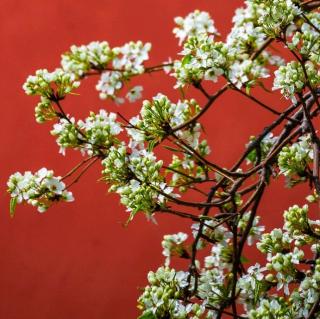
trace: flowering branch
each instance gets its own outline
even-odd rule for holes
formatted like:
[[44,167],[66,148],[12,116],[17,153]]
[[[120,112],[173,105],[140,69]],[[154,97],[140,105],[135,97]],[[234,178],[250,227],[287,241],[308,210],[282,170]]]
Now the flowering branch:
[[[283,318],[318,318],[320,314],[320,220],[309,219],[309,209],[313,203],[318,203],[320,191],[319,162],[320,141],[316,124],[320,109],[320,33],[320,1],[278,0],[247,0],[244,7],[236,11],[231,31],[224,41],[217,41],[218,32],[209,14],[197,10],[184,17],[176,17],[173,33],[179,38],[182,50],[176,59],[149,67],[145,65],[151,49],[151,43],[131,42],[112,49],[107,42],[95,42],[80,46],[73,46],[62,56],[61,67],[52,72],[41,69],[27,79],[24,89],[27,94],[41,96],[35,112],[37,122],[56,121],[51,132],[56,138],[61,154],[65,155],[67,149],[79,150],[87,157],[63,177],[53,175],[53,171],[42,169],[35,173],[15,173],[8,180],[8,190],[11,196],[10,211],[13,216],[17,204],[25,202],[37,207],[39,212],[44,212],[56,202],[74,200],[70,187],[80,180],[93,164],[100,161],[103,167],[101,181],[107,184],[110,192],[116,192],[129,213],[128,222],[133,220],[136,214],[142,213],[154,221],[158,214],[169,214],[191,221],[191,236],[182,232],[164,236],[163,243],[164,266],[148,274],[148,283],[137,303],[142,313],[139,319],[214,319],[226,317],[256,319]],[[228,91],[235,91],[277,117],[256,136],[251,136],[243,152],[230,168],[223,167],[208,159],[210,148],[200,123],[204,116],[210,116],[218,99]],[[141,75],[162,71],[177,79],[174,88],[182,92],[182,99],[174,102],[160,92],[150,100],[144,100],[139,113],[131,119],[102,109],[97,113],[91,112],[87,118],[77,121],[65,112],[60,102],[74,92],[87,76],[99,76],[96,88],[101,99],[121,104],[139,100],[144,92],[141,85],[131,87],[131,80]],[[292,205],[283,213],[284,225],[267,233],[264,226],[259,224],[263,210],[262,199],[269,185],[280,176],[284,176],[287,188],[306,183],[311,189],[304,206]],[[272,90],[279,90],[284,98],[291,101],[285,109],[279,111],[251,93],[258,85],[268,89],[269,82],[265,81],[274,69]],[[265,257],[265,262],[261,265],[245,258],[246,247],[254,244]],[[293,60],[288,62],[270,52],[271,44],[280,46],[289,51]],[[184,99],[187,89],[190,93],[197,89],[206,101],[202,107],[193,99]],[[177,271],[169,265],[176,256],[187,260],[188,264],[183,270]],[[161,145],[169,155],[161,159],[155,153]],[[222,81],[219,89],[212,93],[211,84]],[[63,181],[72,177],[67,187]],[[312,252],[312,259],[304,257]]]

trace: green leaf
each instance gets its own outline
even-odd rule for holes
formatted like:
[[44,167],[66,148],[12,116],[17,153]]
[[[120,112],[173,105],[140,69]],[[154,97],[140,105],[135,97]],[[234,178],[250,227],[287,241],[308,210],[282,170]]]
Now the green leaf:
[[12,199],[11,197],[10,204],[10,215],[13,219],[14,216],[17,203],[17,197],[13,197]]
[[256,285],[254,286],[256,287],[254,293],[254,303],[256,304],[258,301],[260,297],[260,293],[262,286],[261,282],[260,282],[256,280],[255,281]]
[[131,212],[129,216],[129,217],[125,223],[125,227],[127,227],[132,220],[133,220],[135,216],[138,212],[139,211],[135,210]]
[[137,318],[139,319],[157,319],[155,315],[154,315],[152,311],[149,311],[142,314],[142,315]]
[[192,58],[192,54],[191,56],[190,54],[185,56],[184,57],[181,62],[182,63],[182,67],[183,66],[191,62]]
[[253,150],[248,154],[246,158],[248,158],[246,159],[253,163],[255,162],[257,154],[256,155],[256,151],[255,149]]
[[148,145],[147,149],[149,152],[153,151],[154,148],[157,142],[155,140],[151,140]]
[[244,256],[241,256],[240,259],[241,262],[244,263],[249,263],[247,262],[251,261]]
[[174,152],[181,152],[181,150],[168,146],[164,145],[163,147],[168,150]]
[[246,85],[245,90],[246,90],[246,94],[249,95],[250,95],[251,85]]

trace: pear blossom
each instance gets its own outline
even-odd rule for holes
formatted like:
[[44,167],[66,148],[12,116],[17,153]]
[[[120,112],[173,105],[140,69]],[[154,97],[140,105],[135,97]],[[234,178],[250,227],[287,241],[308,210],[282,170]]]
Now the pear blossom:
[[66,190],[66,185],[62,181],[60,176],[55,177],[53,171],[43,168],[33,174],[28,171],[23,174],[18,172],[10,176],[7,184],[8,186],[8,191],[13,199],[18,203],[26,202],[36,207],[40,213],[44,212],[56,201],[63,201],[70,202],[74,200],[72,193]]
[[131,89],[130,90],[126,95],[126,98],[132,103],[141,98],[142,96],[143,87],[139,85],[140,86],[136,86]]
[[184,40],[189,36],[194,35],[198,35],[202,33],[206,33],[211,34],[218,33],[215,27],[213,21],[208,13],[203,11],[196,10],[191,13],[184,18],[180,17],[176,17],[174,21],[177,25],[173,32],[179,40],[179,45],[181,45]]

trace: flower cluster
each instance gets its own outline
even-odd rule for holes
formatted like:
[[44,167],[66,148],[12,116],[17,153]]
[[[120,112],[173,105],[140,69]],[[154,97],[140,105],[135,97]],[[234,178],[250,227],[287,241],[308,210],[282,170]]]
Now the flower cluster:
[[187,279],[188,273],[180,271],[178,272],[173,269],[161,267],[155,272],[149,272],[148,277],[149,285],[145,287],[143,294],[139,297],[139,307],[143,312],[144,315],[149,314],[149,318],[163,318],[167,317],[175,319],[182,319],[187,317],[187,310],[182,301],[178,299],[183,297],[183,288],[187,287],[188,284]]
[[283,232],[282,229],[276,228],[277,229],[273,229],[270,233],[265,233],[263,234],[261,239],[257,244],[257,248],[262,252],[269,255],[289,251],[292,240],[288,233],[287,232]]
[[82,143],[82,136],[75,123],[75,119],[73,117],[71,118],[61,118],[58,123],[54,124],[53,126],[53,130],[50,131],[53,136],[57,136],[57,140],[56,141],[59,147],[60,147],[59,152],[60,153],[64,155],[65,155],[65,152],[66,148],[73,148],[77,149]]
[[170,235],[165,235],[163,238],[162,244],[163,250],[162,254],[166,257],[165,264],[165,266],[169,266],[170,262],[170,257],[176,255],[181,257],[186,256],[184,257],[188,256],[188,252],[184,246],[184,242],[187,240],[188,236],[187,234],[180,232],[179,233]]
[[[148,43],[143,44],[141,41],[125,43],[123,46],[111,48],[107,41],[97,42],[92,42],[87,45],[75,46],[71,46],[70,50],[62,55],[61,65],[64,71],[76,78],[81,78],[90,74],[90,70],[102,75],[96,86],[101,99],[105,99],[110,98],[119,104],[124,102],[124,98],[117,96],[118,91],[123,88],[124,84],[130,81],[133,76],[143,73],[145,70],[143,63],[149,59],[149,52],[152,44]],[[126,97],[130,103],[141,97],[142,87],[138,86],[129,89]]]
[[[259,22],[263,10],[263,6],[246,0],[246,7],[237,10],[234,19],[234,26],[227,38],[226,42],[216,42],[210,33],[197,30],[194,35],[184,32],[180,29],[174,29],[174,33],[183,32],[181,43],[185,40],[181,54],[183,58],[174,62],[172,75],[177,79],[176,87],[182,87],[188,84],[196,85],[203,80],[207,80],[216,82],[220,76],[224,76],[239,89],[245,86],[249,88],[261,79],[269,77],[269,72],[266,67],[268,64],[273,65],[281,65],[284,60],[265,51],[258,57],[251,59],[252,54],[258,50],[263,46],[266,36]],[[184,19],[180,18],[182,22],[188,20],[189,16]]]
[[258,308],[254,309],[249,312],[249,319],[269,319],[273,317],[274,318],[289,319],[295,318],[293,316],[293,312],[290,308],[285,302],[284,298],[283,297],[280,297],[276,298],[265,298],[261,300]]
[[[218,268],[213,268],[211,269],[204,269],[200,274],[198,291],[199,295],[203,300],[205,305],[218,309],[220,305],[226,301],[228,297],[229,293],[228,289],[226,287],[226,281],[229,277],[226,277],[224,272]],[[216,318],[215,316],[212,318]]]
[[52,100],[51,102],[48,98],[41,96],[41,100],[37,105],[35,108],[35,116],[36,122],[41,123],[39,124],[55,119],[57,116],[57,114],[52,104]]
[[51,100],[55,99],[56,100],[63,99],[66,95],[71,93],[75,89],[79,87],[80,83],[81,82],[77,81],[74,75],[66,72],[61,69],[57,69],[53,72],[49,72],[45,69],[41,70],[37,70],[35,76],[29,76],[23,86],[24,91],[28,95],[38,95],[45,98]]
[[302,207],[297,206],[299,205],[294,205],[284,212],[284,216],[285,222],[284,227],[296,241],[296,245],[314,244],[320,237],[320,221],[318,220],[315,221],[308,218],[308,214],[309,208],[307,204]]
[[[214,220],[206,220],[203,229],[203,234],[208,237],[211,241],[218,242],[223,245],[225,246],[229,244],[231,237],[232,239],[232,233],[223,225],[219,225],[219,222]],[[193,235],[195,238],[199,229],[199,223],[195,223],[197,224],[193,224],[191,228],[192,228]],[[205,247],[205,242],[204,240],[200,240],[197,249],[201,249]]]
[[295,267],[304,259],[304,252],[296,247],[295,246],[293,252],[280,253],[276,253],[276,254],[272,256],[268,256],[268,262],[265,267],[270,271],[274,271],[278,274],[276,276],[277,286],[277,291],[284,287],[284,294],[289,295],[290,293],[289,288],[289,284],[293,282],[301,276],[299,270]]
[[266,271],[266,267],[262,267],[257,262],[255,265],[249,267],[246,274],[243,275],[239,280],[237,284],[237,288],[239,289],[239,294],[240,302],[244,304],[247,310],[253,309],[256,305],[258,301],[256,296],[260,295],[268,289],[270,285],[266,279],[268,277],[263,273]]
[[86,73],[92,69],[97,70],[104,70],[109,62],[112,60],[115,54],[106,41],[101,42],[95,41],[97,42],[92,42],[87,45],[75,46],[76,45],[71,46],[70,51],[65,53],[62,55],[61,66],[66,72],[74,74],[79,77],[83,76]]
[[174,71],[173,75],[177,80],[176,87],[181,87],[190,84],[198,83],[203,79],[215,82],[217,81],[219,76],[223,74],[228,65],[230,59],[228,47],[223,42],[214,42],[213,38],[204,34],[197,37],[190,37],[184,44],[184,50],[180,53],[184,56],[182,60],[178,60],[174,62]]
[[118,71],[105,71],[107,72],[103,72],[101,76],[99,81],[96,86],[96,89],[100,92],[99,95],[101,99],[105,99],[109,97],[114,97],[115,101],[119,103],[123,102],[123,100],[118,98],[117,100],[116,96],[116,92],[121,89],[123,85],[122,78],[122,73]]
[[296,31],[293,35],[291,40],[288,44],[289,49],[299,52],[299,53],[305,60],[309,60],[317,64],[320,62],[319,57],[320,39],[319,34],[315,28],[320,28],[320,14],[316,12],[311,12],[306,14],[307,19],[310,21],[309,23],[305,22],[301,25],[300,31]]
[[180,17],[176,17],[174,21],[177,25],[173,32],[179,40],[180,46],[188,37],[193,36],[197,36],[203,34],[216,34],[217,31],[214,25],[214,21],[213,21],[208,13],[203,11],[196,10],[189,14],[184,18]]
[[246,6],[242,8],[237,9],[233,18],[234,25],[231,31],[227,37],[227,44],[231,47],[237,49],[237,54],[244,54],[248,56],[258,49],[262,45],[266,38],[261,26],[259,25],[258,20],[261,14],[261,8],[256,4],[250,1],[245,1]]
[[85,121],[79,120],[77,124],[79,129],[83,131],[86,137],[86,148],[89,155],[93,155],[102,149],[108,150],[112,145],[119,143],[115,136],[119,135],[122,130],[120,123],[116,121],[117,117],[115,113],[108,113],[104,110],[100,110],[98,114],[93,113],[95,112],[90,112],[90,116],[85,119]]
[[147,43],[143,44],[141,41],[133,42],[132,41],[120,47],[117,47],[113,49],[115,56],[112,62],[113,67],[117,70],[121,70],[126,72],[129,74],[139,74],[143,73],[144,69],[143,63],[149,59],[149,52],[151,49],[151,44]]
[[253,2],[259,5],[260,10],[261,13],[258,21],[263,28],[263,30],[268,36],[272,37],[276,37],[293,23],[294,19],[302,13],[301,7],[297,4],[301,1],[291,0],[266,0],[268,1],[260,0],[254,0]]
[[42,168],[34,174],[28,171],[23,174],[18,172],[10,176],[7,184],[8,186],[8,191],[12,197],[11,204],[11,213],[14,214],[15,205],[19,203],[26,202],[37,208],[39,212],[45,212],[54,202],[61,201],[69,202],[74,200],[72,193],[66,190],[66,186],[61,180],[61,176],[55,177],[53,171]]
[[247,60],[243,61],[236,61],[231,65],[228,73],[227,74],[228,79],[240,90],[244,85],[249,88],[255,84],[258,79],[265,78],[269,77],[269,72],[263,65],[259,60]]
[[[151,49],[151,43],[146,43],[144,44],[140,41],[136,42],[131,42],[127,43],[121,47],[117,47],[113,48],[114,57],[112,63],[113,70],[109,71],[108,70],[103,72],[99,81],[96,87],[102,99],[110,98],[114,99],[118,103],[122,103],[124,102],[123,98],[116,97],[116,93],[123,87],[123,84],[129,81],[134,75],[142,74],[145,70],[143,63],[149,59],[149,52]],[[140,97],[142,89],[141,85],[131,89],[130,89],[126,96],[129,101],[133,102]]]
[[[132,127],[128,128],[127,131],[134,141],[138,142],[147,141],[150,143],[154,143],[159,142],[170,133],[172,129],[186,122],[199,112],[200,108],[195,100],[186,100],[182,102],[180,101],[176,104],[172,102],[165,95],[159,94],[150,101],[144,100],[140,113],[141,118],[134,118],[132,122]],[[177,135],[195,148],[199,144],[200,128],[197,124],[189,129],[177,131]]]
[[273,86],[273,90],[280,89],[282,94],[288,99],[289,97],[294,103],[296,100],[295,94],[301,93],[307,84],[307,80],[313,89],[320,83],[320,74],[319,72],[313,63],[309,62],[305,63],[305,70],[309,80],[306,79],[305,74],[303,68],[300,63],[296,61],[293,61],[282,67],[275,71],[275,77]]
[[117,147],[112,146],[109,151],[106,157],[102,162],[104,166],[103,174],[106,181],[111,184],[109,191],[118,193],[121,198],[121,203],[127,207],[127,211],[131,212],[131,218],[139,211],[145,212],[149,217],[155,211],[158,206],[164,205],[168,196],[174,197],[178,195],[171,194],[174,188],[168,186],[160,172],[163,162],[160,160],[158,161],[153,153],[145,150],[131,149],[131,154],[129,149],[123,144]]
[[[203,233],[210,241],[216,243],[211,248],[210,254],[204,258],[204,264],[206,269],[218,268],[220,272],[224,273],[225,270],[230,270],[232,266],[233,250],[231,241],[232,239],[232,234],[224,225],[220,225],[219,221],[213,220],[206,220],[203,227]],[[199,230],[200,224],[198,223],[192,225],[193,236],[196,237]],[[197,245],[197,249],[202,249],[206,247],[206,243],[204,240],[200,240]]]
[[100,110],[98,114],[91,112],[89,116],[84,121],[80,120],[76,123],[74,118],[61,118],[59,122],[54,125],[51,134],[57,137],[57,143],[60,147],[60,153],[65,154],[65,149],[68,148],[81,149],[82,153],[86,152],[90,155],[96,155],[106,151],[113,145],[120,143],[116,137],[122,130],[121,125],[116,120],[117,117],[115,113],[108,113],[104,110]]
[[306,168],[311,162],[313,158],[313,150],[311,141],[311,137],[309,134],[300,137],[298,141],[290,146],[283,147],[278,157],[278,165],[281,173],[288,178],[288,185],[290,186],[306,179],[305,170]]

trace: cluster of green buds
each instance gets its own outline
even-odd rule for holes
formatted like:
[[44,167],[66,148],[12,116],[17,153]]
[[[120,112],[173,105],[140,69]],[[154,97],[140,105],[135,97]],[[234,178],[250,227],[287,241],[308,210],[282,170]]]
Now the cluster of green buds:
[[313,221],[308,218],[308,212],[309,208],[307,204],[302,207],[295,205],[284,212],[284,216],[285,222],[284,228],[289,231],[292,237],[296,240],[296,244],[299,245],[311,244],[316,241],[320,239],[320,220]]
[[145,287],[143,293],[138,300],[139,305],[137,306],[143,311],[143,315],[139,318],[150,318],[154,319],[159,318],[164,318],[183,319],[187,317],[187,311],[182,301],[184,294],[184,289],[188,284],[187,279],[188,273],[180,271],[178,272],[167,267],[161,267],[155,272],[150,271],[148,274],[148,279],[149,285]]
[[250,319],[268,319],[273,318],[290,319],[294,318],[292,309],[290,309],[290,306],[286,303],[285,298],[281,297],[273,297],[271,298],[264,298],[260,300],[260,304],[257,308],[253,309],[249,312],[248,317]]
[[[290,99],[295,102],[296,101],[295,94],[301,93],[307,84],[307,80],[305,76],[303,68],[299,62],[295,61],[290,61],[286,66],[280,66],[278,70],[275,71],[275,76],[273,86],[273,90],[280,89],[283,96]],[[309,61],[305,63],[305,70],[308,77],[308,81],[312,88],[316,88],[320,82],[320,74],[317,68],[312,62]]]
[[109,188],[109,191],[118,193],[120,196],[120,202],[126,207],[128,212],[130,212],[130,216],[128,221],[132,220],[137,212],[143,212],[149,217],[151,217],[152,213],[157,209],[159,205],[163,205],[165,199],[162,197],[160,201],[159,196],[160,198],[159,192],[156,188],[145,183],[141,183],[137,180],[131,179],[128,183],[122,186],[115,187],[115,186]]
[[288,231],[293,237],[310,233],[311,229],[309,224],[308,215],[308,205],[304,205],[303,207],[299,207],[298,205],[294,205],[284,212],[284,221],[285,219],[284,229],[288,230]]
[[7,184],[8,186],[8,191],[11,195],[10,210],[11,215],[13,215],[15,210],[16,205],[25,202],[37,208],[40,213],[45,212],[54,202],[63,201],[69,202],[74,200],[72,193],[66,190],[66,186],[62,181],[60,176],[55,177],[53,171],[42,168],[34,174],[28,171],[23,174],[18,172],[10,176]]
[[318,51],[319,53],[320,46],[320,40],[319,33],[315,30],[313,26],[318,27],[320,27],[320,14],[315,12],[311,12],[305,15],[313,25],[312,27],[308,22],[303,23],[300,29],[302,31],[296,31],[293,35],[290,43],[288,43],[289,50],[294,50],[298,52],[305,60],[309,60],[317,64],[320,62]]
[[280,35],[283,31],[291,25],[296,17],[301,14],[302,11],[299,5],[300,1],[294,0],[252,0],[254,3],[259,5],[259,10],[260,16],[258,21],[261,26],[263,30],[269,37],[273,37],[275,38]]
[[75,119],[73,117],[71,118],[61,118],[58,123],[54,124],[53,129],[51,132],[52,135],[57,137],[56,141],[58,145],[60,148],[59,153],[65,156],[65,152],[66,148],[72,148],[76,149],[80,148],[83,144],[83,137],[80,130],[79,129],[75,123]]
[[117,186],[121,186],[125,184],[133,177],[133,173],[130,170],[128,165],[129,159],[127,152],[127,149],[124,143],[117,146],[113,146],[109,149],[107,157],[102,162],[104,168],[103,172],[104,180],[108,183],[112,183]]
[[294,265],[299,263],[303,258],[304,256],[304,252],[296,247],[295,246],[293,252],[287,253],[277,253],[273,256],[271,258],[270,262],[266,266],[268,270],[274,270],[277,272],[290,273],[293,275],[297,273],[297,271]]
[[89,155],[93,155],[98,152],[102,150],[106,151],[112,146],[120,143],[120,141],[115,137],[120,134],[122,130],[120,123],[116,122],[117,116],[115,113],[110,112],[109,114],[104,110],[100,110],[99,113],[90,112],[90,116],[85,119],[85,121],[78,121],[77,125],[85,134],[87,143],[86,148]]
[[265,254],[269,254],[284,253],[289,251],[292,240],[292,239],[287,232],[283,232],[281,228],[275,228],[277,229],[273,229],[270,233],[266,233],[262,234],[261,240],[257,243],[257,247],[261,252]]
[[111,147],[106,158],[101,162],[104,166],[103,175],[105,180],[111,185],[109,189],[110,192],[117,192],[121,197],[121,203],[127,207],[127,211],[131,212],[131,218],[139,211],[144,211],[149,217],[153,212],[159,206],[165,205],[168,196],[176,197],[178,195],[172,194],[173,188],[167,185],[160,171],[163,163],[160,159],[158,162],[153,153],[145,150],[128,149],[122,144],[118,147]]
[[[177,104],[171,102],[165,95],[159,94],[150,101],[144,100],[140,114],[142,118],[136,121],[132,129],[129,129],[129,133],[135,141],[135,139],[137,130],[144,133],[145,140],[152,144],[160,141],[171,132],[171,130],[177,126],[182,124],[191,118],[200,111],[200,107],[195,100],[185,101],[178,101]],[[141,135],[139,133],[136,140],[140,141]]]
[[299,137],[298,141],[294,143],[290,146],[283,147],[278,157],[278,166],[280,170],[280,173],[287,177],[289,186],[291,186],[295,184],[305,180],[306,177],[305,174],[306,167],[312,162],[313,158],[313,149],[310,134]]
[[80,149],[82,153],[87,152],[89,156],[103,154],[112,146],[120,143],[120,141],[115,137],[120,134],[122,130],[120,123],[116,121],[117,117],[116,114],[112,112],[108,114],[105,110],[100,110],[99,113],[90,112],[90,115],[84,120],[79,120],[76,124],[74,118],[65,117],[61,118],[59,122],[54,125],[51,134],[57,137],[57,143],[60,147],[60,153],[65,154],[65,149],[68,148]]
[[80,82],[76,80],[75,75],[68,73],[61,69],[57,69],[53,72],[49,72],[45,69],[41,70],[37,70],[35,76],[29,76],[23,86],[23,88],[27,95],[37,95],[41,96],[50,100],[58,100],[63,99],[66,95],[71,93],[74,89],[79,88]]
[[39,102],[35,108],[35,118],[37,123],[41,124],[47,121],[53,120],[53,119],[57,118],[57,114],[52,104],[52,100],[51,102],[48,98],[44,97],[41,96],[41,101]]
[[[268,257],[269,262],[266,264],[266,268],[270,271],[275,271],[276,273],[274,280],[277,284],[277,291],[284,287],[284,293],[289,296],[290,293],[289,288],[289,284],[297,280],[300,280],[304,278],[304,273],[297,269],[296,265],[300,264],[300,263],[304,258],[304,252],[296,247],[294,247],[293,251],[288,253],[276,253],[274,256]],[[271,278],[267,278],[272,282]]]

